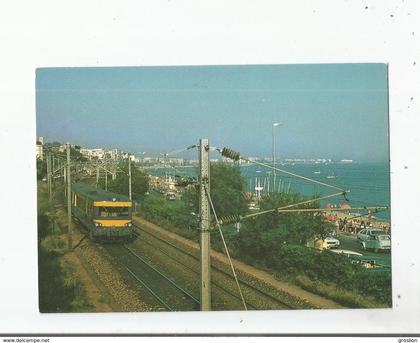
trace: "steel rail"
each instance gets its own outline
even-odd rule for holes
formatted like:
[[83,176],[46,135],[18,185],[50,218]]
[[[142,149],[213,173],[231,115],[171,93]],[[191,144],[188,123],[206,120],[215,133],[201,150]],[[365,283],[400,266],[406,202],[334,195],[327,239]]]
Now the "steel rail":
[[[142,231],[159,240],[191,257],[196,260],[199,260],[199,257],[195,256],[194,254],[189,252],[184,249],[179,247],[168,241],[148,231],[133,223],[133,226]],[[240,279],[239,278],[239,282],[261,294],[283,305],[288,308],[292,309],[293,307],[285,302],[270,294],[263,291],[255,286],[244,280]],[[213,268],[219,272],[231,278],[233,278],[231,274],[218,267],[214,265],[212,265],[212,269]]]
[[120,262],[124,267],[131,275],[133,277],[143,286],[169,311],[173,311],[172,307],[168,304],[162,299],[142,280],[133,272],[126,266],[122,263]]
[[[122,266],[123,266],[126,271],[138,282],[161,304],[169,311],[174,311],[172,307],[166,302],[155,292],[153,290],[148,284],[141,279],[129,268],[120,260],[118,260],[118,263]],[[80,244],[83,239],[82,237],[82,240],[78,243]]]
[[[130,274],[132,276],[151,293],[153,297],[155,297],[158,301],[160,303],[167,309],[171,311],[175,311],[175,309],[159,296],[153,289],[151,285],[142,280],[132,271],[126,266],[127,265],[120,260],[122,259],[117,259],[117,263],[123,266]],[[151,269],[157,274],[162,277],[164,277],[166,281],[169,281],[170,285],[174,286],[184,294],[189,293],[180,289],[180,287],[161,273],[155,268],[138,256],[134,256],[137,258],[145,265]],[[197,300],[192,295],[187,296],[195,302]],[[121,247],[128,250],[123,244]],[[106,248],[105,248],[108,252],[110,251]]]
[[[161,248],[157,247],[151,242],[147,240],[142,240],[142,242],[146,242],[147,243],[154,248],[159,250],[160,252],[170,258],[177,263],[196,274],[200,275],[200,271],[197,270],[180,261],[165,251]],[[238,300],[241,300],[239,296],[228,289],[227,289],[221,285],[221,284],[216,281],[212,280],[211,283],[226,293],[235,298]],[[258,309],[258,307],[248,301],[247,300],[247,305],[252,308],[254,309]],[[135,235],[139,236],[139,234],[135,232]]]
[[200,304],[200,301],[197,299],[191,294],[182,288],[153,266],[138,255],[131,249],[128,247],[124,246],[125,249],[129,251],[129,252],[143,263],[145,264],[159,275],[165,279],[167,281],[173,286],[180,291],[185,295],[192,300],[197,304]]

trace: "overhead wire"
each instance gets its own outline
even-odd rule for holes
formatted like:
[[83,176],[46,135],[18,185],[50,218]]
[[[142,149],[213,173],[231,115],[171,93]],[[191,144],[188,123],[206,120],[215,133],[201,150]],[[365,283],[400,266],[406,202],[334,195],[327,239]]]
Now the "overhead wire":
[[[277,209],[278,214],[279,213],[298,212],[343,212],[351,210],[364,210],[377,212],[388,209],[388,206],[364,206],[366,207],[350,208],[324,208],[302,209]],[[244,216],[243,218],[249,218],[248,216]]]
[[338,192],[336,193],[312,199],[307,200],[293,204],[291,204],[276,208],[265,210],[249,214],[241,217],[242,219],[254,217],[263,214],[273,212],[280,212],[280,211],[285,209],[289,209],[293,207],[303,205],[325,199],[335,197],[339,195],[342,195],[342,192]]
[[213,204],[211,196],[208,190],[207,186],[204,186],[205,191],[208,199],[211,206],[218,230],[222,240],[226,254],[228,258],[229,262],[239,293],[245,310],[247,310],[247,306],[243,295],[235,269],[226,243],[224,237],[218,217]]
[[198,147],[198,145],[196,144],[194,144],[187,147],[178,149],[168,152],[162,154],[162,155],[167,156],[179,154],[179,153],[187,151],[196,147]]
[[[248,219],[254,217],[264,214],[275,212],[279,213],[282,212],[286,212],[283,210],[289,209],[293,207],[315,202],[321,200],[338,196],[342,194],[342,192],[338,192],[336,193],[327,195],[307,200],[296,203],[283,206],[269,209],[256,212],[245,215],[235,215],[221,218],[220,222],[223,224],[233,223],[238,222],[244,219]],[[326,210],[328,209],[323,209]],[[291,212],[293,211],[288,211]],[[300,211],[295,211],[298,212]]]

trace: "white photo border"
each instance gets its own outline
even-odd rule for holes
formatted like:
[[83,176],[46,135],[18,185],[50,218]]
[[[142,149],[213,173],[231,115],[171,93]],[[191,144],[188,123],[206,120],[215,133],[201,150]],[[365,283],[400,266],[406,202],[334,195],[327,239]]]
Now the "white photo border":
[[[0,4],[0,33],[2,49],[1,78],[0,151],[3,158],[0,174],[3,188],[0,198],[1,212],[4,217],[0,245],[0,333],[176,333],[187,334],[254,333],[267,334],[296,333],[387,333],[420,332],[420,232],[417,228],[420,218],[418,189],[420,172],[418,155],[419,133],[420,67],[420,7],[417,1],[347,0],[285,1],[266,0],[198,1],[189,0],[123,1],[50,1],[46,0],[28,1],[19,0]],[[389,102],[393,251],[393,308],[380,310],[307,310],[285,311],[184,313],[40,314],[38,310],[36,223],[35,134],[35,69],[41,67],[74,67],[273,64],[316,63],[356,63],[389,63]]]

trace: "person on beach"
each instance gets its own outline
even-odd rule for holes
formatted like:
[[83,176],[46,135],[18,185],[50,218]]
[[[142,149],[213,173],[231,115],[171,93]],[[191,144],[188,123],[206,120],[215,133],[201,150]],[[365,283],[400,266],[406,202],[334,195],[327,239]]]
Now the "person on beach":
[[347,217],[345,217],[343,221],[343,225],[345,230],[347,231]]

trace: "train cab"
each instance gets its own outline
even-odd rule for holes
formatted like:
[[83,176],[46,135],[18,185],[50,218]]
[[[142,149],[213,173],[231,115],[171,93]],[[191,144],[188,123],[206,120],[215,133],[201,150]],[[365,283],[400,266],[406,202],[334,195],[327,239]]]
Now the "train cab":
[[109,237],[130,236],[132,231],[132,201],[118,201],[93,201],[93,214],[92,218],[94,227],[92,235],[95,237],[104,236]]
[[132,202],[127,196],[110,192],[79,182],[72,185],[72,195],[71,199],[73,216],[85,226],[91,238],[106,239],[129,238],[133,238],[132,217]]

